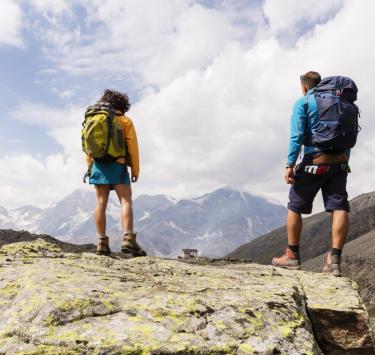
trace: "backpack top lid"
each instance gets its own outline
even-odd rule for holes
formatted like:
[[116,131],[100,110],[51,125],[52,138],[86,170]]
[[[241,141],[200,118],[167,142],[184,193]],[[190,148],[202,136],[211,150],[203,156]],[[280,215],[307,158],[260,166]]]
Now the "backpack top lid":
[[318,94],[325,92],[334,92],[340,96],[341,96],[352,102],[356,101],[357,97],[358,89],[355,83],[351,78],[342,76],[334,76],[328,77],[323,79],[314,89],[314,93]]
[[115,110],[113,106],[109,103],[101,101],[99,101],[95,104],[90,106],[86,109],[86,114],[90,113],[93,114],[98,111],[108,111],[111,115],[115,114]]

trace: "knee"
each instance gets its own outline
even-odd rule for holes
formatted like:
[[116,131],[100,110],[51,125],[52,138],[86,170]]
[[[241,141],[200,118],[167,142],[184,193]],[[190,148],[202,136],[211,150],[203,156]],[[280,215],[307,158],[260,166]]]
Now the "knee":
[[100,200],[97,200],[96,206],[97,210],[104,211],[105,211],[107,206],[107,202],[108,201],[104,200],[98,199]]
[[122,207],[125,208],[132,208],[132,201],[131,197],[127,198],[122,198],[120,201]]

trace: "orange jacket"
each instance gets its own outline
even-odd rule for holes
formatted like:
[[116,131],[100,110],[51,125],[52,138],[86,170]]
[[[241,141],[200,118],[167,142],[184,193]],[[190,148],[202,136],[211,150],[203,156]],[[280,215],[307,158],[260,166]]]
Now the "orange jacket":
[[[121,116],[120,120],[122,124],[124,133],[124,138],[126,143],[127,149],[127,154],[126,158],[121,157],[116,160],[120,163],[125,164],[131,167],[131,175],[139,177],[140,170],[139,151],[137,137],[136,133],[135,128],[131,119],[123,114],[119,111],[115,111],[117,116]],[[88,165],[92,164],[93,160],[90,156],[86,155],[86,161]]]

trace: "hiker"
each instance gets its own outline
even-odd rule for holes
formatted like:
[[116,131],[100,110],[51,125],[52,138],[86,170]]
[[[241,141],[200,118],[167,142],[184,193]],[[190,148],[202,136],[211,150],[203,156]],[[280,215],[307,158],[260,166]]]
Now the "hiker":
[[[302,90],[304,96],[295,102],[291,122],[291,131],[288,158],[284,177],[287,184],[291,184],[288,207],[287,220],[287,227],[288,245],[284,254],[280,257],[273,258],[272,265],[292,269],[300,269],[299,245],[302,228],[302,219],[301,214],[311,214],[315,196],[321,189],[326,211],[332,213],[332,247],[326,255],[323,271],[336,276],[341,276],[341,270],[340,265],[342,252],[348,232],[349,222],[348,214],[349,210],[348,196],[346,188],[347,182],[347,175],[350,171],[348,163],[351,148],[355,145],[358,131],[358,120],[359,110],[353,103],[357,97],[357,87],[351,79],[343,77],[332,77],[321,80],[319,73],[311,71],[300,77]],[[303,158],[299,165],[295,165],[303,145]]]
[[[82,144],[88,166],[89,183],[95,185],[96,196],[95,222],[98,241],[97,248],[97,254],[110,256],[111,252],[109,245],[109,239],[106,233],[106,211],[110,190],[115,190],[121,205],[121,221],[124,233],[121,251],[134,256],[146,256],[146,252],[140,247],[136,240],[136,234],[133,230],[133,216],[131,183],[137,183],[139,176],[139,155],[137,138],[135,129],[131,119],[125,115],[130,107],[128,96],[117,91],[105,90],[104,94],[98,102],[86,110],[82,133]],[[131,179],[128,171],[127,166],[131,167]]]

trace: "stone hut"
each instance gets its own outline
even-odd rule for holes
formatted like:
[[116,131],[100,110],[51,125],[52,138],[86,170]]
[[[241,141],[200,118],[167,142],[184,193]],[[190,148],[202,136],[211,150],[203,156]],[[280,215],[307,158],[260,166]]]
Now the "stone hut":
[[185,258],[193,258],[198,256],[198,249],[182,249],[182,257]]

